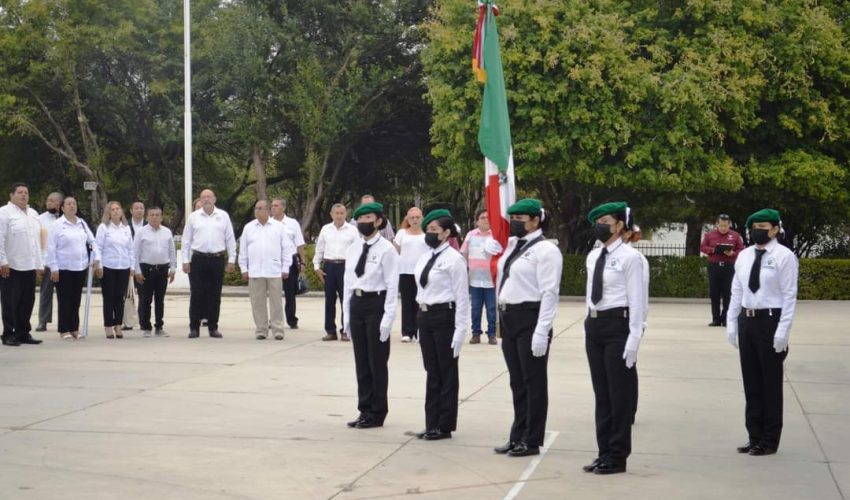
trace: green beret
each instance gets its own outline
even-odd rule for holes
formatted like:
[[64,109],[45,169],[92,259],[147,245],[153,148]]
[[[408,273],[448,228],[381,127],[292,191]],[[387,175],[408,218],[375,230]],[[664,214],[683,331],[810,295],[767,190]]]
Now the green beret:
[[383,204],[375,202],[361,204],[353,213],[352,218],[355,220],[362,215],[373,213],[382,217],[383,217]]
[[780,213],[776,210],[767,208],[758,211],[752,214],[747,218],[746,223],[746,227],[749,228],[752,226],[752,223],[759,222],[770,222],[778,225],[781,221]]
[[600,205],[591,210],[588,214],[587,218],[590,223],[594,224],[596,220],[603,216],[620,212],[625,212],[628,206],[626,202],[608,202]]
[[517,201],[507,209],[507,215],[521,215],[540,216],[542,208],[541,201],[537,199],[528,198]]
[[429,212],[424,218],[421,225],[423,231],[426,230],[428,224],[433,221],[440,218],[448,218],[454,221],[453,217],[450,211],[446,209],[437,209]]

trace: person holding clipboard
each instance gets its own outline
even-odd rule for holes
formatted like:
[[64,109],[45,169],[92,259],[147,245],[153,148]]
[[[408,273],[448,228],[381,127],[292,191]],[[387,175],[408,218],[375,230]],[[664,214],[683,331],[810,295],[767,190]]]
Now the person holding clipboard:
[[708,268],[709,290],[711,301],[712,320],[707,326],[714,327],[726,326],[726,319],[730,301],[732,281],[734,274],[735,262],[740,251],[744,249],[743,241],[739,233],[731,229],[731,220],[728,214],[719,214],[715,222],[715,228],[705,234],[700,247],[700,251],[708,256]]

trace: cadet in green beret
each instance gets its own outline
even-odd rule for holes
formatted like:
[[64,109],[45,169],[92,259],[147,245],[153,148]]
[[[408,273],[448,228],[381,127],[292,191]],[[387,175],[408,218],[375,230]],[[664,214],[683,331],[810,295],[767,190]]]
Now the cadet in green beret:
[[[496,290],[502,337],[502,350],[508,370],[513,398],[514,418],[508,443],[493,450],[497,453],[519,457],[539,454],[539,447],[543,445],[548,408],[548,377],[547,373],[548,349],[552,335],[552,326],[557,310],[563,261],[561,253],[556,245],[545,240],[544,235],[549,220],[538,199],[523,199],[510,206],[507,212],[510,217],[510,236],[505,252],[499,257]],[[496,255],[498,242],[490,238],[485,245],[485,251]]]
[[781,231],[780,213],[772,209],[764,209],[751,214],[746,223],[752,245],[741,251],[736,262],[727,323],[727,338],[730,344],[739,349],[746,403],[745,421],[749,439],[747,443],[737,448],[737,452],[757,456],[773,454],[778,448],[783,424],[783,364],[788,352],[790,329],[795,310],[798,285],[798,260],[792,251],[777,241]]
[[353,216],[363,240],[357,240],[346,251],[343,306],[345,324],[344,331],[350,335],[354,352],[358,390],[358,417],[346,425],[353,428],[364,429],[382,426],[388,412],[387,396],[388,380],[387,364],[390,351],[389,335],[396,314],[398,283],[397,273],[398,256],[391,242],[381,236],[379,232],[388,223],[380,203],[364,203],[354,211]]
[[625,472],[627,459],[631,452],[631,433],[637,397],[637,375],[635,367],[639,343],[642,337],[646,318],[648,280],[642,255],[623,241],[624,234],[634,227],[630,209],[625,202],[614,202],[598,206],[588,213],[588,221],[593,224],[596,237],[603,245],[589,253],[586,263],[587,275],[586,302],[588,314],[585,320],[585,343],[595,398],[595,418],[598,455],[592,463],[583,467],[583,471],[598,474],[611,474]]
[[422,222],[422,227],[425,231],[425,241],[430,250],[419,258],[415,266],[414,273],[417,288],[416,299],[419,309],[417,323],[419,330],[419,342],[427,376],[425,402],[425,430],[416,436],[421,439],[436,440],[450,438],[456,428],[458,411],[458,358],[470,320],[468,277],[464,259],[449,243],[450,238],[457,235],[454,219],[448,210],[438,209],[428,213]]

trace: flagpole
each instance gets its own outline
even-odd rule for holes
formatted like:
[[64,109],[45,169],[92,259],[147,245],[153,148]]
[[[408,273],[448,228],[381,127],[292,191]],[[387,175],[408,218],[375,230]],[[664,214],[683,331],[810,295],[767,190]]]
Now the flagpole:
[[193,209],[192,202],[193,198],[192,185],[192,125],[191,102],[191,61],[190,0],[184,0],[184,198],[185,210],[184,223],[188,221],[189,215]]

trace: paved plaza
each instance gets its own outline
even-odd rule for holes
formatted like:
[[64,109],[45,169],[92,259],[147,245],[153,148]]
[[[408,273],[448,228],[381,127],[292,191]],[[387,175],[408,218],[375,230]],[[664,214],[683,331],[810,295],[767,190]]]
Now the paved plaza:
[[412,436],[424,427],[424,373],[418,344],[400,344],[398,331],[393,332],[390,365],[390,412],[383,429],[351,430],[344,423],[357,416],[352,349],[350,343],[322,342],[323,300],[315,295],[299,299],[300,330],[288,330],[285,341],[256,341],[247,297],[230,296],[223,299],[221,329],[225,339],[187,339],[188,296],[174,294],[166,304],[168,338],[142,338],[137,328],[122,340],[105,340],[100,323],[100,300],[94,299],[92,336],[83,342],[60,341],[54,327],[43,335],[43,345],[0,348],[0,499],[349,499],[394,498],[439,499],[772,499],[829,500],[850,498],[850,302],[801,302],[794,322],[786,368],[784,433],[778,455],[754,458],[734,453],[746,439],[743,418],[744,397],[736,351],[726,343],[724,329],[706,327],[710,307],[701,301],[652,302],[648,329],[639,354],[640,402],[627,474],[599,477],[580,470],[595,457],[592,390],[584,351],[582,302],[563,300],[557,317],[549,367],[550,401],[546,452],[538,457],[510,458],[493,454],[492,448],[505,442],[513,413],[506,371],[499,346],[465,345],[460,356],[460,425],[452,440],[423,442]]

